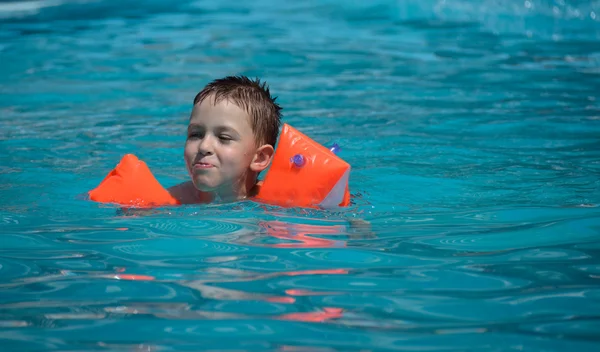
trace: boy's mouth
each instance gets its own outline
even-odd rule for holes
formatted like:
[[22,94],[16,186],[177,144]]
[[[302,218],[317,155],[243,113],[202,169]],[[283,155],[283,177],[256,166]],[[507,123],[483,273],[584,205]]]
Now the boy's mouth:
[[201,162],[196,162],[198,163],[194,163],[193,166],[194,169],[206,169],[214,167],[212,164]]

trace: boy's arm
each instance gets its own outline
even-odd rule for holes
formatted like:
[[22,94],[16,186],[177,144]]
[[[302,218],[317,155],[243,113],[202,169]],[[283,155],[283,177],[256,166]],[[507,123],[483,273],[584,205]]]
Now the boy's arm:
[[346,218],[350,225],[351,234],[349,239],[371,239],[376,237],[376,234],[373,232],[372,227],[370,222],[363,219],[357,218]]
[[185,182],[167,188],[167,190],[171,196],[178,200],[180,202],[181,202],[182,196],[184,193],[182,188],[184,187],[185,183]]

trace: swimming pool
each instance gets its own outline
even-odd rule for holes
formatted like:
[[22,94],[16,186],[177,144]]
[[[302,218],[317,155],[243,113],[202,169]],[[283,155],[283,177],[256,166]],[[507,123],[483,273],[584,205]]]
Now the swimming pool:
[[[600,345],[600,2],[567,1],[374,1],[308,0],[297,4],[267,0],[231,5],[205,1],[122,1],[0,2],[0,309],[0,344],[5,351],[131,350],[339,351],[443,350],[448,351],[596,351]],[[353,166],[350,183],[355,202],[351,208],[331,211],[267,209],[250,202],[225,205],[189,206],[138,216],[85,200],[81,195],[96,185],[124,154],[133,152],[146,161],[164,186],[187,179],[182,154],[186,123],[194,94],[210,80],[231,73],[265,78],[284,107],[285,121],[324,144],[339,143],[341,156]],[[352,219],[365,219],[371,226],[357,225]]]

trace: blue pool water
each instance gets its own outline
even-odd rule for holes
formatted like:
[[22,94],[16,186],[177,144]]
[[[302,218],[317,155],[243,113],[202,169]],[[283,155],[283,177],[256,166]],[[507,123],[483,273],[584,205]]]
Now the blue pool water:
[[[211,1],[120,0],[0,2],[0,341],[2,351],[420,351],[599,351],[600,336],[600,1],[553,0],[505,1],[483,0],[356,1],[334,0],[292,2],[260,0],[235,4]],[[86,201],[84,193],[98,184],[124,153],[134,153],[147,162],[161,183],[167,186],[186,180],[182,151],[192,98],[210,80],[230,73],[264,77],[284,107],[285,121],[324,144],[340,143],[342,157],[353,166],[350,183],[355,202],[350,208],[325,211],[264,208],[251,202],[172,208],[140,215],[118,212],[115,207]]]

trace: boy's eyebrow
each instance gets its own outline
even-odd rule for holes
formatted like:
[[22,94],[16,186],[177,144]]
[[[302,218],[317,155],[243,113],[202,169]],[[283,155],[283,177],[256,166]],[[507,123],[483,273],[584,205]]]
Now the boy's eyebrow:
[[219,126],[215,129],[219,132],[225,132],[232,133],[237,135],[238,134],[237,130],[231,127],[227,126]]
[[[229,132],[238,134],[237,130],[232,127],[224,125],[223,125],[215,127],[217,128],[214,129],[219,132]],[[196,128],[202,128],[205,127],[199,124],[190,123],[188,126],[188,130]]]
[[201,126],[196,124],[189,124],[187,128],[188,131],[199,129],[201,128]]

